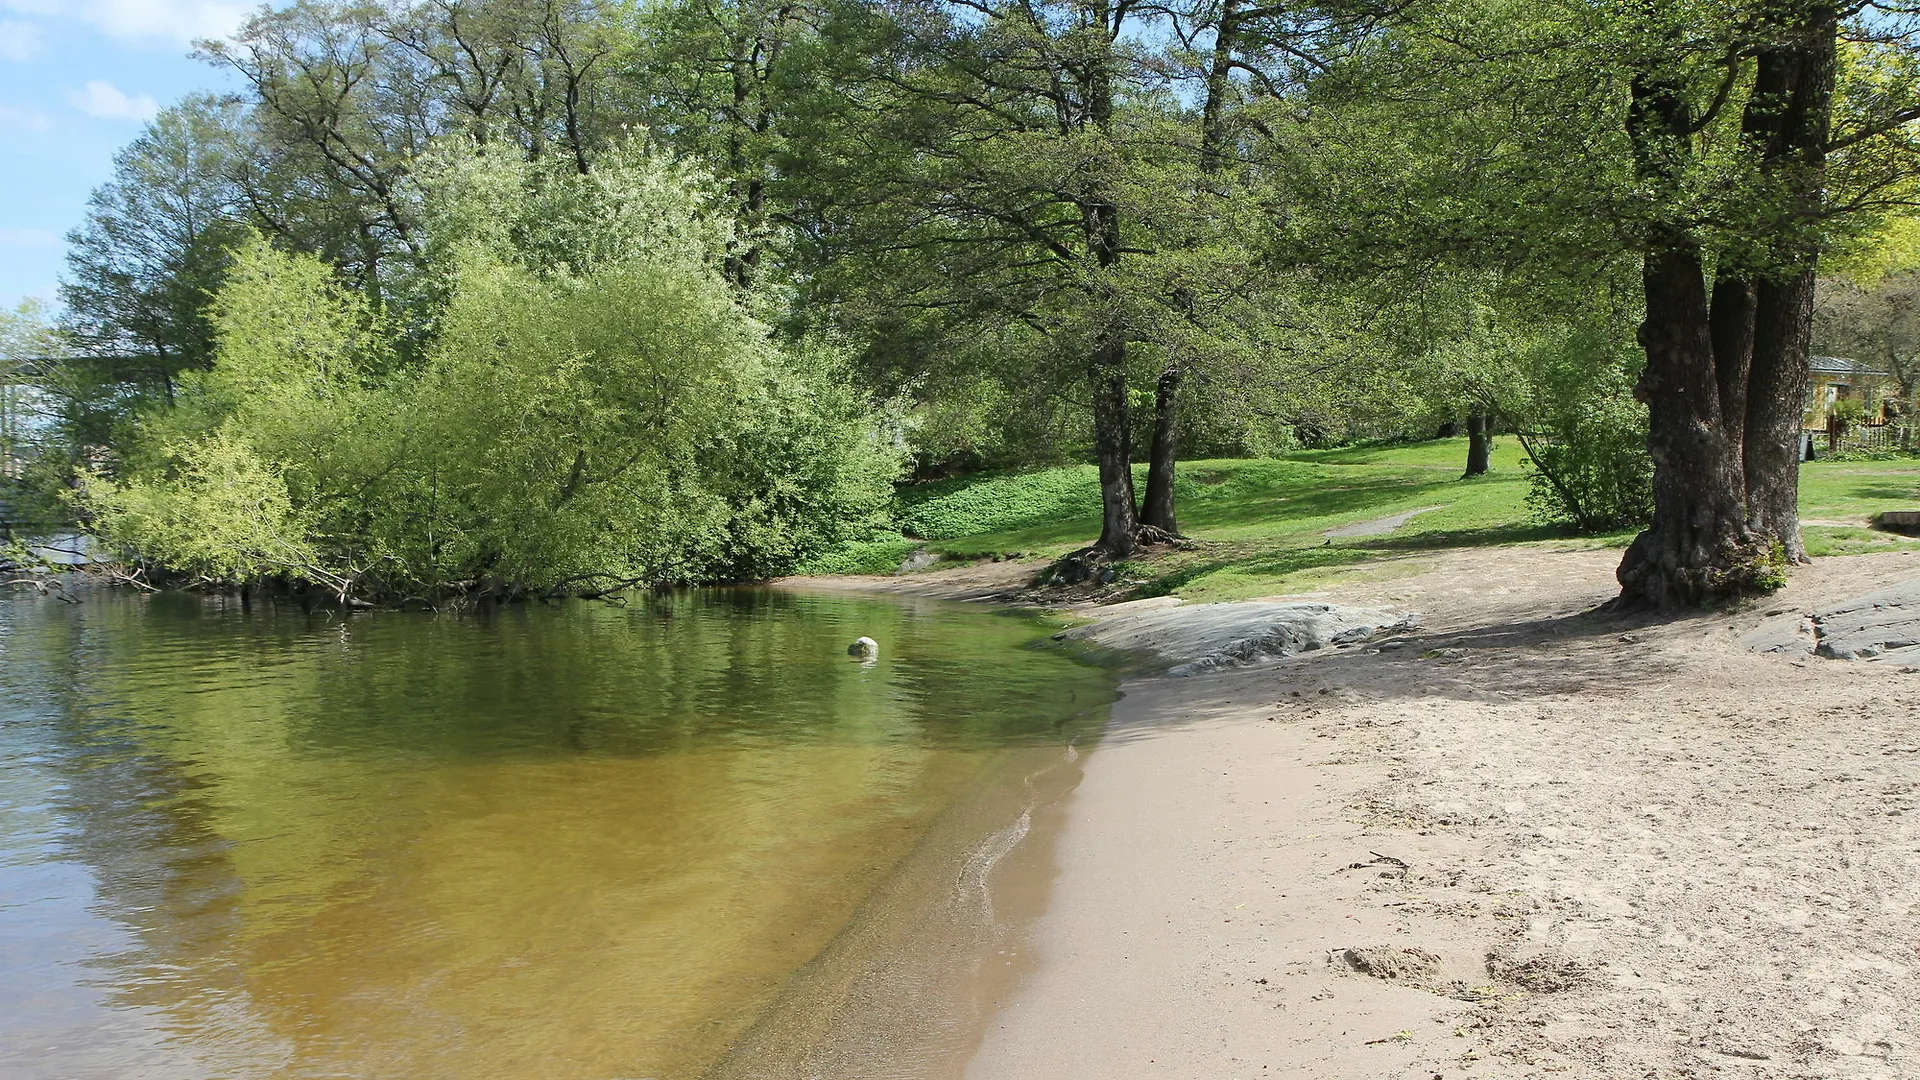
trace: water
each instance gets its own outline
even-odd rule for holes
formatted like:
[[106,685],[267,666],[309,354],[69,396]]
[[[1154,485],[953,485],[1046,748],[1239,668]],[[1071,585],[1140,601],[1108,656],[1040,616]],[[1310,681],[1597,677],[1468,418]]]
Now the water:
[[[27,596],[0,599],[0,1075],[9,1078],[625,1077],[774,1076],[858,1049],[864,1075],[935,1075],[931,1061],[964,1045],[964,987],[1005,953],[1004,922],[981,883],[1059,776],[1113,694],[1106,675],[1033,645],[1048,629],[1029,619],[925,601],[717,589],[606,605],[511,608],[483,618],[415,614],[333,615],[174,596],[92,595],[80,606]],[[844,645],[863,633],[881,641],[878,663],[851,662]]]

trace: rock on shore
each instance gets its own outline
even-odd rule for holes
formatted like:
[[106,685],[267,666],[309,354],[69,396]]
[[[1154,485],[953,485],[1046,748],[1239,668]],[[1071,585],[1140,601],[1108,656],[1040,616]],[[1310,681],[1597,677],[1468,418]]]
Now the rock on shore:
[[1744,644],[1763,652],[1787,654],[1809,654],[1831,659],[1868,660],[1920,668],[1920,579],[1915,579],[1813,611],[1783,614],[1764,623],[1741,638]]
[[1255,602],[1186,604],[1172,598],[1158,598],[1107,607],[1098,622],[1063,632],[1060,639],[1086,641],[1104,648],[1150,655],[1171,665],[1168,675],[1188,676],[1219,668],[1380,640],[1417,628],[1418,616],[1322,602]]

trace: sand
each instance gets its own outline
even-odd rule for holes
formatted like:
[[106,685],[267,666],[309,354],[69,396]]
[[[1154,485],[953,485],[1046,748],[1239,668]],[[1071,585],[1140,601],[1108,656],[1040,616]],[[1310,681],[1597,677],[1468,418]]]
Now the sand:
[[1754,653],[1738,639],[1768,618],[1920,576],[1920,560],[1890,554],[1827,560],[1798,572],[1784,595],[1742,611],[1658,623],[1591,613],[1611,592],[1617,552],[1508,547],[1410,559],[1395,579],[1334,584],[1310,599],[1423,614],[1422,629],[1384,652],[1373,642],[1186,678],[1134,678],[1051,836],[1053,891],[1025,937],[1027,975],[1000,999],[964,1075],[975,1080],[1300,1077],[1920,1077],[1920,676],[1886,665]]

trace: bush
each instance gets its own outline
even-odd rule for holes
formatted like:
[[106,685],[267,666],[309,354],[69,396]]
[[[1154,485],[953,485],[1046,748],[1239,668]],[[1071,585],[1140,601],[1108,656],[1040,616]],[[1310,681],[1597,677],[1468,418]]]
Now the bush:
[[294,580],[340,586],[341,580],[321,567],[322,559],[309,540],[311,526],[294,507],[280,470],[259,458],[240,438],[223,431],[176,450],[177,469],[166,478],[137,478],[120,485],[95,477],[83,494],[104,543],[192,579],[243,584],[262,577],[281,576]]
[[1569,524],[1582,533],[1603,533],[1643,525],[1650,520],[1653,508],[1651,459],[1647,452],[1645,419],[1629,400],[1625,408],[1615,401],[1587,402],[1567,411],[1549,439],[1535,440],[1529,451],[1534,467],[1526,503],[1539,520]]
[[642,582],[734,580],[772,576],[882,523],[901,464],[876,411],[830,348],[775,341],[713,264],[725,239],[685,169],[630,152],[613,155],[589,178],[497,156],[455,163],[433,188],[433,337],[401,360],[400,331],[314,257],[279,252],[258,238],[235,254],[235,269],[211,306],[218,337],[214,368],[182,377],[179,407],[150,419],[121,485],[95,476],[79,500],[105,535],[151,562],[214,582],[278,575],[386,598],[473,588],[514,594],[597,592]]
[[798,565],[793,572],[804,575],[883,575],[897,573],[908,555],[924,546],[921,542],[908,539],[897,534],[887,535],[883,534],[867,540],[848,541],[811,557]]
[[1645,409],[1631,397],[1641,355],[1598,333],[1575,331],[1563,337],[1543,339],[1526,357],[1530,386],[1519,436],[1534,469],[1526,502],[1536,518],[1551,523],[1562,523],[1589,535],[1645,525],[1651,519],[1653,463],[1646,449],[1648,431]]

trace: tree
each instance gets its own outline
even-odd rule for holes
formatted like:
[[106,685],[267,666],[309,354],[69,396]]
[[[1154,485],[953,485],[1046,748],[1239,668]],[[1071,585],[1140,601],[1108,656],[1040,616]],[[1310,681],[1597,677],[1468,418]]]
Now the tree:
[[[1274,113],[1288,104],[1272,100],[1296,82],[1281,54],[1305,55],[1309,17],[1264,9],[1175,8],[1098,0],[984,6],[928,0],[906,5],[849,4],[835,8],[819,32],[820,97],[792,110],[787,137],[789,179],[779,186],[800,229],[802,304],[869,343],[868,363],[898,385],[973,386],[983,377],[1031,402],[1078,398],[1102,478],[1102,549],[1123,556],[1140,540],[1177,535],[1173,479],[1184,388],[1213,387],[1230,396],[1263,389],[1292,358],[1287,325],[1308,322],[1286,290],[1294,280],[1261,258],[1271,165],[1253,152],[1241,106],[1254,73]],[[1144,501],[1136,498],[1131,468],[1138,440],[1150,462]],[[1136,422],[1135,400],[1153,403],[1145,424]]]
[[534,161],[557,154],[579,173],[589,171],[596,148],[621,131],[615,95],[609,88],[613,57],[628,45],[626,5],[613,0],[404,0],[389,5],[304,0],[253,15],[230,42],[202,42],[200,55],[241,75],[252,93],[255,147],[237,174],[255,224],[296,247],[317,252],[352,274],[372,297],[406,297],[411,274],[423,264],[425,239],[410,169],[438,138],[456,135],[482,147],[507,148]]
[[1845,277],[1822,277],[1818,283],[1814,322],[1814,342],[1822,351],[1884,366],[1898,386],[1897,407],[1909,413],[1913,408],[1916,389],[1920,387],[1920,270],[1899,270],[1867,285]]
[[1466,427],[1469,443],[1467,460],[1463,478],[1470,478],[1486,474],[1489,468],[1492,443],[1492,415],[1486,408],[1476,403],[1468,408]]
[[443,151],[420,170],[435,332],[423,345],[401,349],[402,327],[376,302],[315,256],[280,251],[258,236],[241,248],[211,310],[218,345],[212,368],[183,377],[179,407],[148,419],[124,475],[91,477],[81,501],[105,537],[166,571],[227,584],[265,579],[319,586],[344,598],[479,592],[502,597],[604,592],[640,583],[760,577],[783,571],[830,543],[870,528],[898,467],[870,402],[849,385],[831,348],[775,342],[721,271],[733,232],[709,179],[695,169],[616,144],[584,175],[569,162]]
[[1900,387],[1900,397],[1910,404],[1920,375],[1920,272],[1904,271],[1866,288],[1844,279],[1823,279],[1817,317],[1818,339],[1837,354],[1884,363]]
[[[1629,606],[1684,607],[1775,586],[1785,563],[1803,558],[1797,523],[1797,427],[1804,400],[1813,277],[1819,255],[1838,231],[1869,221],[1910,185],[1917,163],[1907,136],[1918,110],[1911,84],[1889,74],[1913,68],[1912,45],[1897,13],[1798,0],[1760,0],[1738,5],[1680,3],[1621,8],[1565,3],[1515,10],[1472,2],[1412,10],[1391,43],[1352,67],[1352,86],[1381,77],[1404,89],[1387,100],[1356,103],[1357,130],[1375,131],[1385,115],[1420,126],[1425,146],[1341,147],[1379,179],[1358,175],[1351,160],[1330,172],[1356,191],[1337,200],[1344,213],[1373,217],[1359,252],[1407,266],[1436,257],[1569,282],[1628,253],[1638,257],[1644,310],[1638,337],[1648,359],[1636,391],[1649,408],[1649,449],[1655,463],[1655,514],[1621,563],[1622,602]],[[1855,49],[1843,69],[1838,46],[1843,27]]]
[[59,348],[42,302],[27,300],[11,311],[0,310],[0,493],[21,483],[35,457],[44,381],[46,360]]
[[807,138],[813,181],[796,201],[822,228],[813,246],[816,261],[836,261],[910,309],[938,314],[943,322],[991,322],[1030,333],[1046,366],[1067,365],[1088,396],[1102,495],[1101,549],[1117,557],[1133,551],[1139,519],[1133,482],[1129,358],[1136,298],[1125,289],[1125,262],[1143,250],[1132,211],[1142,193],[1137,185],[1166,151],[1141,130],[1152,110],[1126,111],[1123,102],[1149,99],[1158,80],[1129,33],[1140,13],[1129,0],[1067,0],[1039,5],[1008,3],[977,5],[918,0],[892,8],[847,5],[823,31],[838,65],[836,83],[811,108]]
[[[264,159],[249,174],[249,201],[271,230],[305,249],[325,251],[330,261],[353,273],[370,296],[379,297],[419,264],[424,252],[409,176],[409,161],[428,150],[432,138],[447,131],[447,112],[437,107],[430,69],[416,53],[397,45],[382,30],[382,8],[318,0],[303,0],[280,10],[261,10],[228,42],[203,42],[202,56],[239,74],[251,90]],[[296,228],[302,218],[332,226],[318,237]]]
[[68,236],[67,274],[62,284],[63,328],[76,353],[74,377],[124,383],[170,402],[180,373],[205,368],[212,359],[212,332],[203,308],[225,271],[228,247],[242,234],[244,212],[230,175],[242,139],[240,106],[230,101],[197,96],[162,111],[143,133],[115,157],[114,178],[91,194],[86,221]]
[[634,52],[620,73],[623,81],[637,88],[641,112],[658,141],[706,162],[726,183],[741,230],[726,264],[729,276],[743,288],[757,284],[775,216],[789,208],[773,205],[792,114],[809,96],[807,46],[814,41],[815,7],[762,0],[676,0],[648,7],[642,13]]

